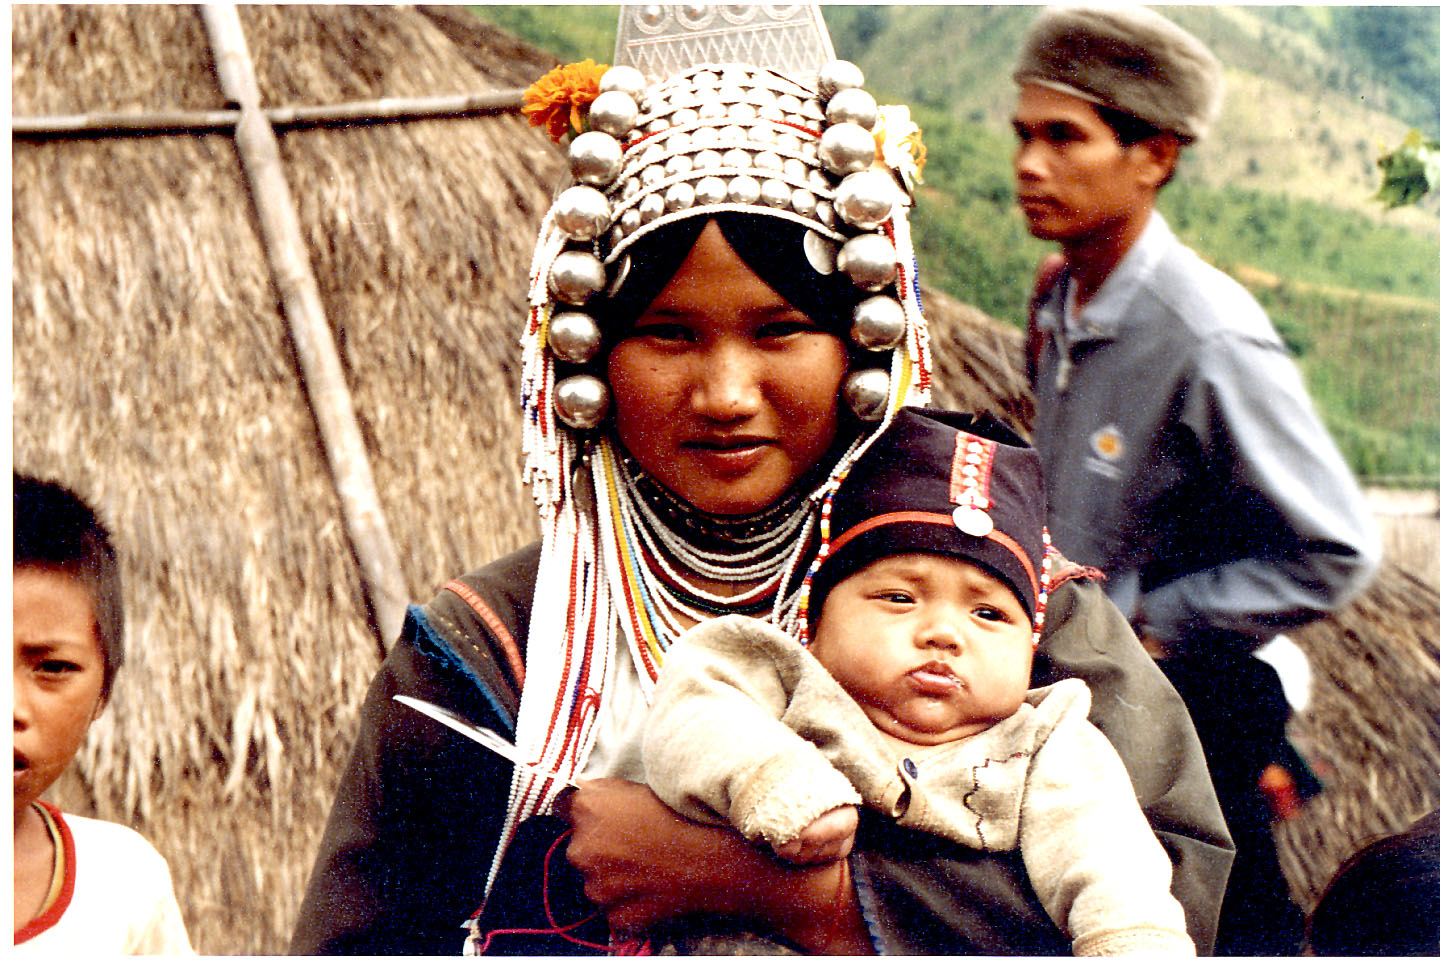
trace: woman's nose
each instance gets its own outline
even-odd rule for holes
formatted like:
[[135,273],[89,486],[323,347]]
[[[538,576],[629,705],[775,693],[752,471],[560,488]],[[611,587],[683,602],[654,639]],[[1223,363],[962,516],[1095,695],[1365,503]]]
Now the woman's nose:
[[1040,158],[1040,152],[1034,143],[1018,145],[1013,158],[1013,168],[1017,179],[1024,181],[1031,181],[1040,179],[1043,171],[1043,164]]
[[747,419],[759,411],[761,397],[759,364],[752,351],[740,344],[720,344],[699,358],[691,395],[691,406],[695,412],[708,419],[725,422]]

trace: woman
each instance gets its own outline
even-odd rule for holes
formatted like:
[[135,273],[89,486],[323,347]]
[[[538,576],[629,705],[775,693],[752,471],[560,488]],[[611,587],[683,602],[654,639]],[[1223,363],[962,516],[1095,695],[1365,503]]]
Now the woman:
[[[929,366],[907,231],[906,205],[890,169],[874,167],[876,108],[851,64],[827,66],[815,90],[773,72],[734,64],[700,68],[650,87],[630,68],[609,70],[570,156],[578,184],[561,194],[541,230],[524,349],[527,472],[541,512],[543,541],[453,583],[411,617],[366,697],[362,731],[329,822],[292,949],[304,952],[455,952],[463,924],[485,900],[473,943],[491,952],[560,952],[583,945],[491,931],[568,925],[600,905],[614,939],[689,915],[709,918],[668,933],[711,932],[733,921],[811,952],[1063,952],[1067,949],[1013,865],[951,849],[868,818],[850,860],[811,869],[783,868],[732,833],[677,819],[642,784],[638,749],[654,675],[668,645],[693,623],[721,612],[762,616],[792,630],[804,611],[804,563],[824,525],[823,497],[901,405],[925,402]],[[1175,889],[1203,946],[1228,866],[1228,844],[1185,713],[1115,610],[1093,588],[1066,584],[1052,593],[1036,682],[1083,675],[1095,695],[1094,719],[1118,745],[1148,816],[1177,861]],[[397,692],[436,702],[512,738],[530,764],[514,767],[392,700]],[[557,820],[572,827],[565,868],[550,853]],[[604,919],[567,935],[605,947]]]

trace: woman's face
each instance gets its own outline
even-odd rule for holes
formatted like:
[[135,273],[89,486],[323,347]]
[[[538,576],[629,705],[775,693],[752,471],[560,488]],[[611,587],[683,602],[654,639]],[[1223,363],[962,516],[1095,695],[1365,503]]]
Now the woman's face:
[[722,515],[750,514],[769,506],[826,453],[835,438],[838,418],[837,395],[848,366],[845,345],[776,293],[740,259],[713,220],[705,227],[681,268],[613,349],[607,370],[614,395],[618,436],[642,467],[669,489],[703,512]]

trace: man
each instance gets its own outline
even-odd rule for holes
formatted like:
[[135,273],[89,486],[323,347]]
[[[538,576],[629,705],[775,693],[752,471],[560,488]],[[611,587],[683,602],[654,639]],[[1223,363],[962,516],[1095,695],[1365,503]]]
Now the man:
[[1041,13],[1027,35],[1013,76],[1020,90],[1013,125],[1020,143],[1014,159],[1018,202],[1033,234],[1062,246],[1041,266],[1032,311],[1027,360],[1037,403],[1036,436],[1050,497],[1049,527],[1056,546],[1072,560],[1102,568],[1110,596],[1129,618],[1191,710],[1238,851],[1221,916],[1217,954],[1295,954],[1303,918],[1289,898],[1270,832],[1271,810],[1257,782],[1276,763],[1303,780],[1308,774],[1283,737],[1286,708],[1274,670],[1249,654],[1280,632],[1335,610],[1361,589],[1378,563],[1378,543],[1355,482],[1314,412],[1296,369],[1259,305],[1239,285],[1180,244],[1155,208],[1157,194],[1173,175],[1181,150],[1204,135],[1219,109],[1221,67],[1200,41],[1153,12],[1139,8],[1053,8]]

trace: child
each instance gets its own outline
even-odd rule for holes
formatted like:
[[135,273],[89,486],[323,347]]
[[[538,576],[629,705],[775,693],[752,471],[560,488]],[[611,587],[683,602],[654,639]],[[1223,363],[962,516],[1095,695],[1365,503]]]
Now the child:
[[859,802],[907,825],[991,854],[1019,848],[1032,887],[1078,956],[1152,951],[1194,954],[1180,905],[1169,893],[1171,865],[1138,807],[1126,770],[1104,736],[1088,722],[1089,692],[1079,679],[1028,691],[1032,657],[1050,583],[1040,468],[1035,453],[996,422],[914,408],[903,410],[841,484],[833,499],[809,591],[814,639],[808,649],[771,625],[732,615],[707,622],[686,634],[667,656],[644,746],[647,780],[675,810],[700,821],[723,819],[795,863],[845,856],[854,837]]
[[18,955],[193,954],[163,858],[147,841],[125,826],[62,813],[39,798],[70,764],[89,726],[106,703],[123,656],[119,571],[108,533],[90,508],[65,487],[18,474],[14,476],[13,688],[15,942]]

